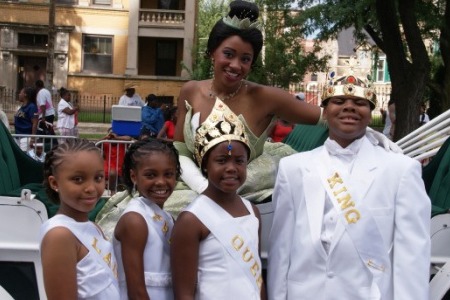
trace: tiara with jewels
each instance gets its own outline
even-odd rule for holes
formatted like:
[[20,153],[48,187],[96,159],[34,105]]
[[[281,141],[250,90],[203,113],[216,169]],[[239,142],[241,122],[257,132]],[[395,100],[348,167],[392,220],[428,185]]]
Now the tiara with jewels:
[[227,16],[223,18],[223,22],[229,26],[234,28],[243,30],[248,29],[255,28],[259,30],[261,30],[261,23],[257,20],[253,22],[247,17],[243,19],[239,19],[236,15],[231,18],[230,16]]
[[243,143],[248,147],[249,142],[243,124],[235,114],[222,104],[219,104],[214,107],[212,112],[197,130],[195,137],[195,150],[194,152],[195,158],[199,166],[201,166],[203,157],[211,148],[220,143],[226,141],[230,142],[233,141],[239,141]]
[[372,108],[376,107],[377,103],[376,95],[374,90],[372,86],[371,76],[368,74],[364,80],[353,75],[347,75],[339,78],[335,78],[337,74],[333,71],[327,74],[327,83],[324,88],[322,94],[322,103],[326,104],[327,100],[332,97],[337,96],[352,96],[367,99],[373,106]]

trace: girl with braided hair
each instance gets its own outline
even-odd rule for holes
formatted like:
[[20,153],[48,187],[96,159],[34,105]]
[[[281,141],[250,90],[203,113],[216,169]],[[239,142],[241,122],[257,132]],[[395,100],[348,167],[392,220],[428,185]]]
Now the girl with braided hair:
[[119,266],[118,270],[121,299],[159,299],[164,300],[173,299],[172,282],[170,267],[170,249],[169,244],[174,221],[171,215],[163,210],[163,205],[175,188],[176,182],[181,173],[177,150],[169,143],[154,139],[140,140],[130,146],[125,156],[123,167],[123,176],[130,195],[135,194],[132,190],[136,189],[140,194],[129,202],[121,216],[114,231],[113,243]]
[[105,185],[102,156],[99,149],[91,142],[84,139],[70,139],[49,151],[46,156],[44,164],[44,184],[49,200],[60,205],[56,215],[44,223],[41,228],[41,242],[40,246],[45,288],[48,299],[119,299],[119,289],[117,281],[117,266],[111,242],[107,241],[101,229],[95,223],[88,221],[88,214],[94,207],[103,193]]

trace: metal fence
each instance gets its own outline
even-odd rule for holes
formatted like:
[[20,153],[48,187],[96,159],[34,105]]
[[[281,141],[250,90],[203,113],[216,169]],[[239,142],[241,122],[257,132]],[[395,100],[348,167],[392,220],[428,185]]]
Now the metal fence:
[[[77,92],[71,90],[72,102],[78,105],[80,109],[78,116],[78,122],[111,123],[111,111],[112,105],[117,105],[121,96],[114,96],[101,94],[93,95],[81,95]],[[375,86],[378,102],[378,106],[374,110],[372,114],[372,120],[371,127],[383,127],[382,116],[379,108],[385,108],[390,97],[390,86]],[[18,109],[20,105],[18,101],[18,91],[9,89],[0,89],[0,108],[8,114],[11,118]],[[320,92],[323,86],[319,84],[309,88],[304,92],[306,97],[305,101],[311,104],[320,105]],[[173,104],[173,96],[158,96],[164,103]],[[60,99],[55,93],[53,96],[53,105],[56,108]]]
[[[80,107],[78,118],[79,122],[111,123],[111,106],[119,103],[120,96],[100,95],[80,95],[76,92],[71,91],[71,96],[72,102]],[[18,101],[18,94],[20,91],[9,89],[2,89],[0,92],[0,107],[7,115],[12,116],[18,109],[20,105]],[[53,107],[57,108],[60,98],[57,94],[53,94],[52,97]]]

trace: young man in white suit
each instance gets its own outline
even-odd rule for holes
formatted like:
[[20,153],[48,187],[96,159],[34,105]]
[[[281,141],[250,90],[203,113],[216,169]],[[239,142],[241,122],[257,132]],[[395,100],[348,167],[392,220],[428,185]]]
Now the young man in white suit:
[[389,152],[364,136],[371,119],[371,111],[376,107],[376,97],[368,81],[363,81],[352,75],[334,80],[334,73],[329,73],[329,84],[323,92],[323,117],[329,124],[329,137],[323,146],[308,152],[300,153],[281,159],[273,197],[274,215],[270,237],[268,271],[268,292],[270,300],[287,299],[322,299],[326,300],[379,299],[385,300],[414,299],[423,300],[428,298],[428,289],[430,258],[430,203],[421,178],[421,167],[419,163],[401,154]]

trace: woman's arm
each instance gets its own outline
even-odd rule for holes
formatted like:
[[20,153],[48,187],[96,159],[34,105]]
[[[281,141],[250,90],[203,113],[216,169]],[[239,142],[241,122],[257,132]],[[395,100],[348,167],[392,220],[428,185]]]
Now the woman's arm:
[[62,112],[68,115],[72,115],[78,111],[78,107],[76,107],[74,106],[73,108],[67,107],[62,110]]
[[195,297],[197,282],[199,247],[200,243],[209,233],[205,226],[192,214],[189,212],[182,212],[179,216],[172,231],[171,244],[171,258],[172,276],[175,300],[193,300]]
[[77,273],[76,268],[78,260],[78,253],[81,247],[85,249],[87,255],[87,250],[79,243],[75,237],[67,228],[61,227],[57,227],[49,231],[43,238],[41,246],[41,256],[44,279],[44,284],[48,300],[73,299],[77,299],[78,290],[77,283]]
[[167,123],[166,121],[163,126],[159,132],[157,136],[158,139],[163,138],[166,136],[167,126],[166,122]]
[[145,285],[144,264],[144,255],[147,239],[159,237],[150,237],[148,234],[148,229],[147,224],[143,216],[135,212],[128,212],[120,218],[114,232],[115,237],[121,243],[122,261],[126,280],[128,296],[131,299],[150,299]]

